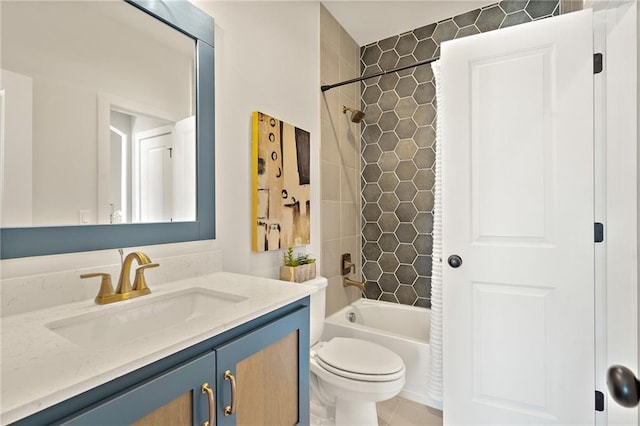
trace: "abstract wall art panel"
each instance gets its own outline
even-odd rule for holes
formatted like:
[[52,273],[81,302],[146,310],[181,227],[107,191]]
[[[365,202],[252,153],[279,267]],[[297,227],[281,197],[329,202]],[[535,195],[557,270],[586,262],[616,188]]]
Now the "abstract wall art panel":
[[253,234],[253,250],[260,252],[310,244],[310,133],[261,112],[253,112],[253,119]]

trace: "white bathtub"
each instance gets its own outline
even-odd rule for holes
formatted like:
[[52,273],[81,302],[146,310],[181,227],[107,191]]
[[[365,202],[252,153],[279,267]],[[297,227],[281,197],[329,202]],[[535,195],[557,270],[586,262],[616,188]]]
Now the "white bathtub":
[[406,369],[406,383],[400,396],[425,405],[434,406],[427,395],[427,377],[429,368],[430,346],[429,348],[430,309],[410,306],[387,302],[360,299],[350,305],[326,318],[322,339],[327,340],[334,337],[353,337],[377,343],[395,352],[403,359]]

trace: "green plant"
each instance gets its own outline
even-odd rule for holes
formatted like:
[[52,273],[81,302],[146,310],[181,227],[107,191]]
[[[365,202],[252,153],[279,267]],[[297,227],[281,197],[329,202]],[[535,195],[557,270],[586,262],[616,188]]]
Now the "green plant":
[[316,259],[312,257],[308,254],[294,254],[293,247],[289,247],[283,254],[283,262],[285,266],[294,267],[307,264],[315,263]]

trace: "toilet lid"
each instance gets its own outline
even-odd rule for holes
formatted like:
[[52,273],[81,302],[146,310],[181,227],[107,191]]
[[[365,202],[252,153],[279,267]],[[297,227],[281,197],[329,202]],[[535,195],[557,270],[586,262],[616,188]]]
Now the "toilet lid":
[[378,381],[391,381],[403,376],[405,367],[402,359],[396,354],[390,350],[377,344],[359,339],[336,337],[325,343],[316,353],[316,360],[326,369],[341,376],[359,380]]

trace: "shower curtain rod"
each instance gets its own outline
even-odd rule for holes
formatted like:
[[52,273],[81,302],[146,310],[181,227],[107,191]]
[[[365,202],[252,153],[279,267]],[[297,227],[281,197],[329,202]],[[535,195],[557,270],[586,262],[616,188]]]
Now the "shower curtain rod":
[[370,78],[374,78],[394,72],[402,71],[407,69],[424,65],[428,64],[440,59],[439,55],[438,57],[433,57],[429,59],[418,62],[417,63],[400,67],[386,71],[382,71],[377,73],[352,79],[329,85],[321,85],[321,91],[324,92],[330,89],[344,85],[353,83],[365,80]]

